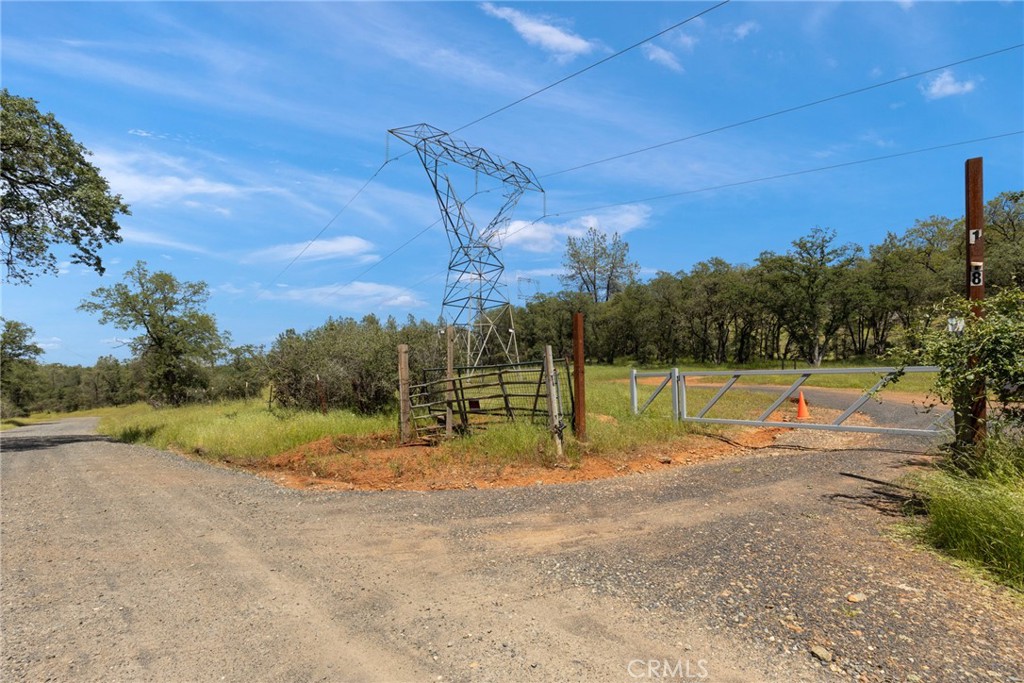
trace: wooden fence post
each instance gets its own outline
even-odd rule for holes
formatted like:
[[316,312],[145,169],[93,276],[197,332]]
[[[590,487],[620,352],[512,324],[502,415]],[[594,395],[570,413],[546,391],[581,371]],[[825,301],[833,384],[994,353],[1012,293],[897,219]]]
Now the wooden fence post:
[[580,311],[573,314],[573,382],[575,407],[574,412],[574,432],[578,441],[586,442],[586,405],[584,371],[585,356],[584,351],[584,317]]
[[544,374],[546,383],[549,426],[555,440],[557,456],[560,460],[563,454],[561,432],[561,417],[559,413],[559,403],[557,397],[558,386],[553,361],[552,349],[550,345],[545,345]]
[[412,438],[411,400],[410,395],[409,350],[408,344],[399,344],[398,349],[398,363],[400,406],[400,422],[399,427],[401,443],[408,443]]

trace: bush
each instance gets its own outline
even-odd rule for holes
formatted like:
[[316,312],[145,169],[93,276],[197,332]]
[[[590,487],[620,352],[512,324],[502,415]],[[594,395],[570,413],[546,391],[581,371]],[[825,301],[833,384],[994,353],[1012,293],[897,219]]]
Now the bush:
[[414,377],[420,369],[442,366],[444,362],[437,326],[411,319],[400,329],[392,318],[382,325],[374,315],[357,322],[352,319],[329,319],[324,325],[301,334],[289,330],[278,337],[267,357],[269,377],[273,387],[273,396],[280,406],[311,410],[347,409],[363,415],[389,411],[397,407],[397,346],[404,342],[411,346],[410,364]]

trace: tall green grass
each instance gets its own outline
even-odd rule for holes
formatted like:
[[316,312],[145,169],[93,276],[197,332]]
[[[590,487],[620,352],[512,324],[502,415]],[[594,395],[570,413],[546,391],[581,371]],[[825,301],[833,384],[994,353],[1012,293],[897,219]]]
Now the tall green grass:
[[158,448],[200,452],[215,458],[258,459],[268,457],[325,437],[343,434],[357,437],[396,432],[397,420],[394,415],[359,416],[347,411],[333,411],[328,413],[269,410],[260,403],[239,401],[226,403],[155,410],[144,403],[108,412],[100,421],[98,431],[121,441],[145,443]]
[[[100,432],[124,442],[144,443],[159,448],[201,453],[212,458],[251,461],[269,457],[324,437],[344,435],[356,437],[382,434],[397,439],[397,419],[396,415],[358,416],[344,410],[327,413],[269,410],[263,402],[236,402],[157,409],[144,404],[101,410]],[[667,387],[640,416],[632,415],[627,367],[587,369],[588,441],[578,444],[567,427],[563,463],[576,464],[585,453],[624,458],[651,443],[670,444],[704,429],[671,420],[671,399]],[[491,425],[465,439],[457,439],[442,446],[437,457],[471,463],[500,465],[519,464],[552,465],[558,461],[554,445],[545,426],[525,423]],[[764,394],[734,390],[715,412],[722,417],[750,417],[760,413],[773,397]],[[715,393],[713,388],[691,388],[687,393],[693,406],[702,405]],[[643,402],[656,387],[644,385],[640,389]]]
[[976,461],[971,464],[970,473],[951,466],[928,473],[916,480],[916,487],[922,493],[927,514],[924,530],[925,538],[935,546],[958,558],[987,569],[1005,584],[1024,592],[1024,440],[1019,432],[997,429],[986,441]]

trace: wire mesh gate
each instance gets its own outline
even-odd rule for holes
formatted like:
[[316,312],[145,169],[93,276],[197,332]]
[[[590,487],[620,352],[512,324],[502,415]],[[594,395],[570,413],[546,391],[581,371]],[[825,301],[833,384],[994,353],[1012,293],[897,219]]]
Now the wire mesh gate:
[[[637,415],[645,411],[666,387],[670,388],[673,419],[681,422],[813,429],[831,431],[859,432],[909,436],[935,435],[942,431],[942,425],[953,415],[951,410],[946,411],[927,428],[909,428],[844,424],[848,419],[901,374],[931,373],[938,372],[937,366],[912,366],[910,367],[838,368],[795,370],[703,371],[680,371],[676,368],[660,372],[642,372],[632,369],[630,376],[630,392],[632,412]],[[817,375],[848,375],[853,374],[872,374],[881,376],[874,385],[853,401],[830,423],[808,421],[792,422],[771,421],[770,417],[786,401],[791,398],[810,377]],[[756,419],[735,419],[709,416],[710,412],[741,378],[756,376],[796,376],[792,384],[782,390],[774,401]],[[688,414],[687,378],[725,378],[723,384],[694,416]],[[658,378],[662,380],[640,406],[638,378]],[[771,388],[764,385],[755,385],[762,390]],[[750,389],[752,385],[743,385],[743,389]]]
[[[551,416],[544,361],[534,361],[490,366],[456,367],[450,379],[445,368],[423,370],[420,383],[411,383],[409,389],[413,429],[417,438],[433,442],[445,437],[450,413],[454,433],[466,433],[499,422],[524,422],[548,424]],[[575,404],[568,360],[554,361],[553,403],[557,410],[559,431],[572,422],[575,410]]]

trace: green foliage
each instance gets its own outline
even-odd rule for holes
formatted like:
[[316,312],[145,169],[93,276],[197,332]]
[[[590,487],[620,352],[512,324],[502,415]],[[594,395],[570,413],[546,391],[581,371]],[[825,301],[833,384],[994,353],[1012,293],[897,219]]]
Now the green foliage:
[[0,177],[2,181],[2,208],[0,212],[0,256],[4,261],[6,281],[26,283],[41,273],[57,273],[57,258],[50,250],[55,245],[66,245],[73,249],[70,261],[92,268],[102,274],[104,270],[98,251],[106,244],[121,242],[116,215],[130,213],[120,196],[110,193],[108,183],[85,157],[90,153],[51,115],[40,113],[34,100],[11,95],[6,88],[0,91]]
[[[957,444],[961,447],[974,439],[961,432],[967,423],[976,384],[983,380],[1002,417],[1020,419],[1020,405],[1024,398],[1024,289],[1007,288],[984,300],[971,302],[961,297],[947,299],[938,309],[938,318],[949,321],[951,327],[963,326],[962,331],[952,332],[946,326],[926,328],[916,341],[920,348],[903,351],[905,362],[937,365],[940,369],[933,389],[939,399],[953,406],[958,424]],[[971,453],[964,462],[973,462],[975,454]]]
[[252,345],[245,345],[229,348],[226,352],[226,358],[213,369],[210,392],[212,398],[218,400],[249,399],[259,397],[268,382],[267,358],[263,348]]
[[397,346],[405,342],[411,346],[410,368],[414,377],[421,369],[443,367],[444,361],[438,326],[410,319],[401,329],[392,318],[383,326],[375,316],[369,315],[358,322],[352,319],[329,319],[324,325],[300,334],[291,329],[280,335],[271,348],[267,360],[274,398],[280,406],[310,410],[350,409],[360,414],[370,414],[393,410],[397,405]]
[[180,282],[170,273],[159,271],[151,273],[141,261],[126,273],[121,283],[96,289],[91,294],[92,299],[83,300],[78,309],[100,315],[100,324],[112,324],[119,329],[142,332],[131,341],[131,347],[144,371],[148,393],[152,400],[177,405],[204,395],[209,385],[209,370],[226,344],[226,338],[218,331],[214,317],[201,310],[210,295],[205,282]]
[[591,226],[585,235],[578,237],[567,236],[563,265],[566,274],[560,278],[564,285],[572,287],[590,296],[595,303],[608,300],[627,285],[635,280],[639,267],[637,263],[629,261],[629,248],[627,243],[622,241],[617,232],[613,234],[610,241],[605,233]]
[[855,301],[852,272],[861,251],[857,245],[834,246],[836,235],[834,230],[815,228],[809,234],[794,241],[792,250],[783,255],[765,251],[758,259],[758,275],[768,299],[768,306],[778,317],[806,361],[815,366],[819,366],[832,347],[838,334],[851,315]]
[[0,414],[4,417],[19,417],[27,415],[32,397],[32,384],[37,365],[37,359],[43,352],[42,348],[31,341],[35,333],[31,327],[20,322],[0,318],[4,328],[0,334]]

